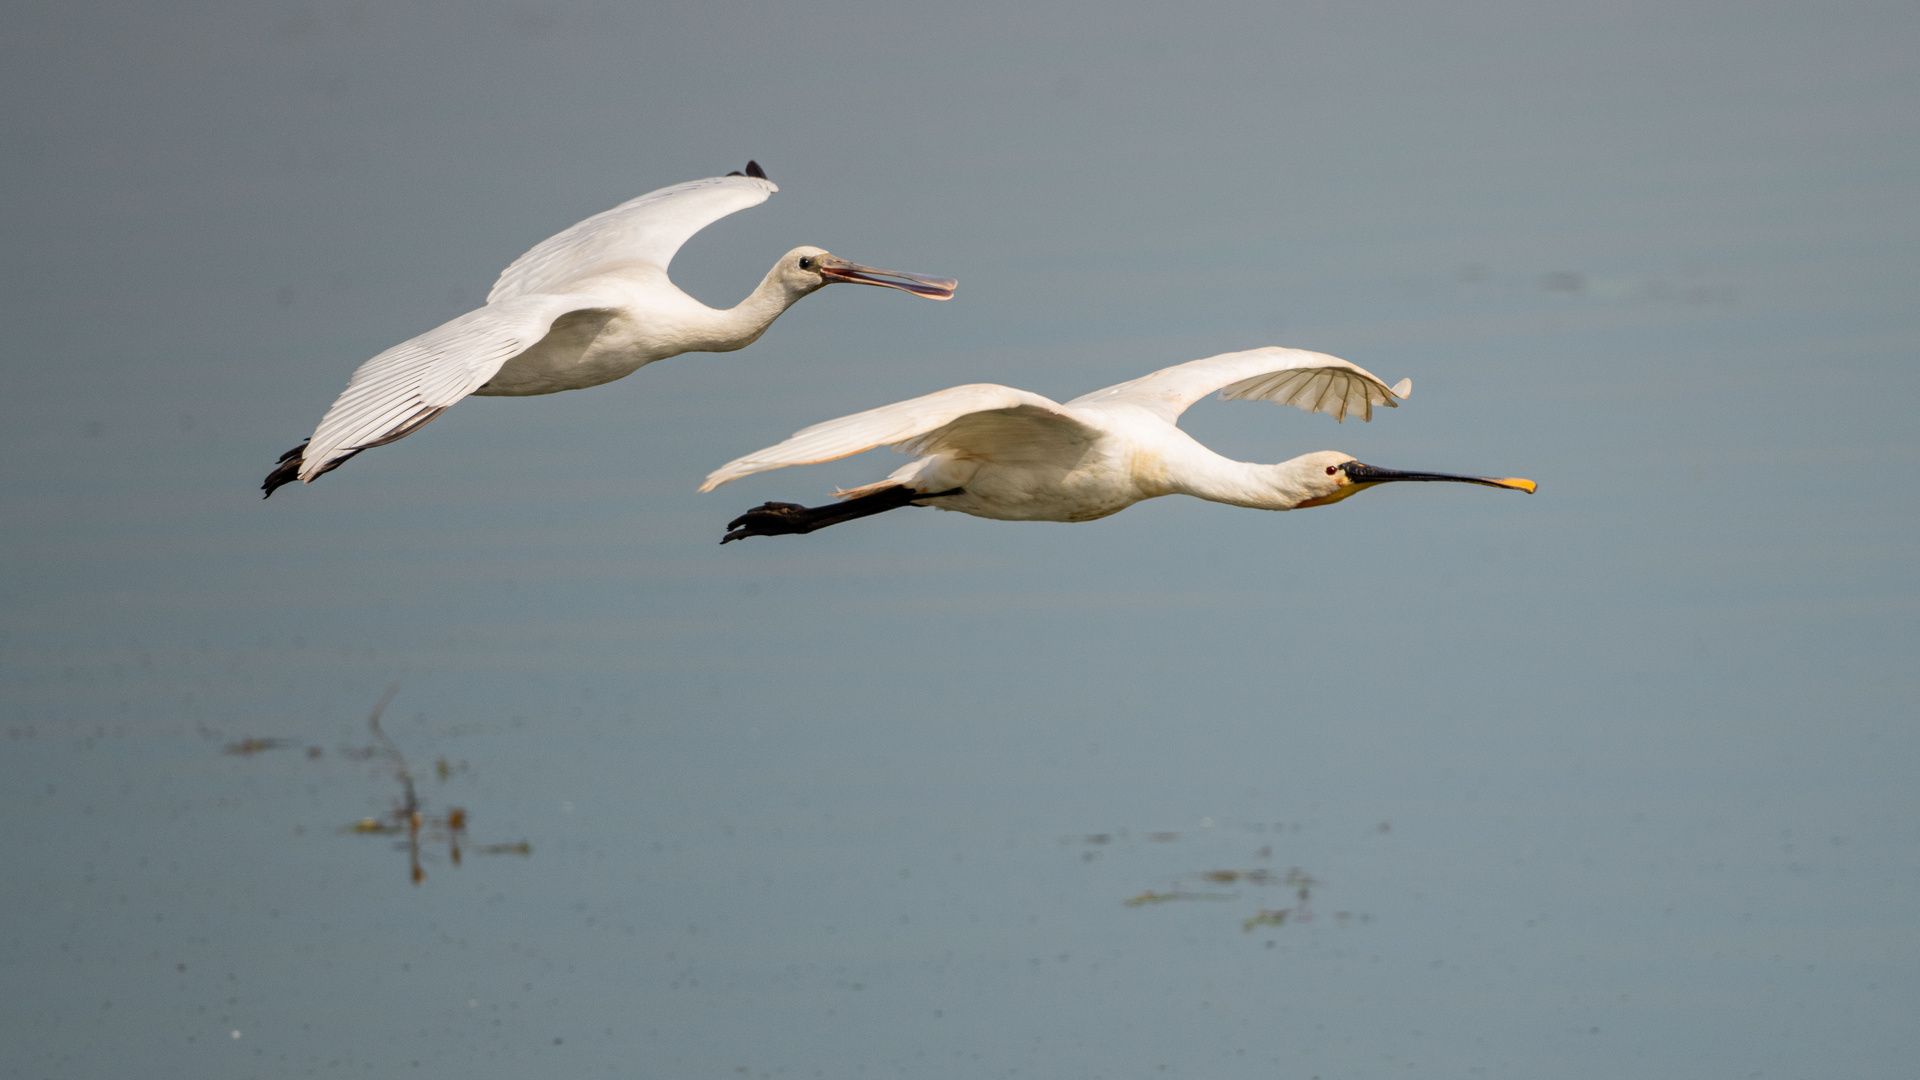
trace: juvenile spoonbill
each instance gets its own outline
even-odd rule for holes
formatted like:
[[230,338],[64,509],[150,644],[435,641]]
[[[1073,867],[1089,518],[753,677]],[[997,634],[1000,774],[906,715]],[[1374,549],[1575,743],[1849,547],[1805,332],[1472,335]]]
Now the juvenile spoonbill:
[[751,160],[744,171],[658,189],[581,222],[530,249],[501,273],[483,306],[381,353],[362,364],[309,439],[283,455],[261,485],[266,495],[294,479],[309,483],[359,453],[407,437],[467,395],[530,396],[589,387],[622,378],[648,364],[683,352],[731,352],[753,343],[793,303],[828,284],[846,282],[888,287],[940,301],[953,297],[954,279],[875,269],[840,259],[817,247],[801,246],[781,257],[750,296],[729,310],[711,309],[677,288],[667,276],[671,258],[690,236],[724,216],[764,202],[778,188]]
[[1370,421],[1374,406],[1394,407],[1410,393],[1410,379],[1391,387],[1351,362],[1312,351],[1267,347],[1187,362],[1059,404],[1037,394],[994,384],[965,385],[808,427],[778,445],[735,460],[706,477],[702,492],[761,470],[832,460],[883,445],[921,457],[879,482],[834,493],[844,501],[819,507],[767,502],[731,522],[721,543],[757,536],[807,532],[907,505],[927,505],[993,519],[1075,522],[1101,519],[1145,499],[1177,493],[1255,509],[1287,510],[1333,504],[1373,485],[1398,481],[1452,481],[1534,492],[1532,480],[1398,471],[1366,465],[1343,453],[1320,450],[1277,464],[1240,463],[1209,450],[1177,427],[1177,418],[1193,403],[1216,389],[1227,399],[1275,401],[1343,419],[1351,413]]

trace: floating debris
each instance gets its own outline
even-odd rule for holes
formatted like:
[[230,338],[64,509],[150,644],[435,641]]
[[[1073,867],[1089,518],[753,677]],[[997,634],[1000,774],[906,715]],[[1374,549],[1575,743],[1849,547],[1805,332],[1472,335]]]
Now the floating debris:
[[388,822],[372,817],[367,817],[346,826],[342,827],[341,831],[346,833],[377,834],[383,835],[396,834],[403,831],[400,825]]
[[1243,920],[1243,930],[1250,932],[1258,926],[1283,926],[1290,913],[1290,909],[1261,910],[1253,916]]
[[[1283,926],[1289,918],[1296,922],[1312,921],[1315,916],[1310,906],[1310,896],[1312,888],[1321,883],[1297,866],[1288,870],[1284,878],[1284,883],[1295,888],[1297,904],[1291,908],[1263,909],[1253,916],[1243,920],[1243,930],[1251,932],[1256,926]],[[1343,912],[1337,916],[1343,923],[1348,914]]]
[[1273,872],[1263,867],[1249,870],[1224,869],[1201,872],[1190,876],[1216,884],[1232,884],[1242,882],[1249,884],[1260,885],[1271,884],[1275,879]]
[[224,745],[223,752],[230,755],[247,756],[264,751],[288,745],[288,740],[273,738],[259,738],[249,737]]
[[1123,901],[1124,906],[1137,906],[1187,900],[1218,901],[1230,901],[1238,898],[1238,894],[1177,891],[1163,893],[1149,890]]
[[[407,851],[410,877],[415,885],[425,882],[426,874],[421,858],[423,832],[431,839],[446,843],[449,862],[456,867],[462,865],[462,843],[468,824],[468,812],[462,807],[450,807],[442,814],[428,813],[418,796],[413,777],[402,752],[381,726],[381,716],[401,688],[397,682],[390,686],[369,717],[369,728],[377,744],[363,750],[348,749],[347,756],[353,760],[387,759],[402,790],[402,797],[387,815],[364,818],[342,831],[381,835],[405,834],[406,840],[396,846]],[[466,771],[466,762],[452,768],[443,758],[436,761],[436,771],[442,780],[455,771]],[[496,845],[510,853],[531,854],[530,846],[523,844]]]

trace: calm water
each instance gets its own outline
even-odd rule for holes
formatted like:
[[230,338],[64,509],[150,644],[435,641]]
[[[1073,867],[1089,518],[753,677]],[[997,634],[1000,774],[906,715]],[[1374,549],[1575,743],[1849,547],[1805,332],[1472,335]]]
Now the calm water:
[[[0,397],[0,821],[0,1076],[1895,1077],[1911,1074],[1920,976],[1916,577],[1916,23],[1910,5],[1346,6],[1326,10],[982,7],[932,14],[862,6],[497,7],[407,15],[331,2],[299,8],[50,8],[2,16],[8,394]],[[1534,477],[1541,493],[1384,489],[1324,511],[1279,516],[1168,498],[1086,526],[1016,525],[910,510],[812,535],[717,547],[723,522],[762,499],[809,501],[893,467],[882,453],[692,493],[706,470],[813,421],[966,381],[1004,381],[1063,399],[1183,359],[1271,342],[1336,352],[1416,391],[1369,426],[1254,405],[1198,405],[1185,426],[1227,454],[1267,462],[1326,447],[1386,465]],[[794,244],[963,280],[951,304],[851,288],[809,299],[742,354],[682,357],[589,393],[468,401],[415,437],[262,504],[255,486],[367,355],[477,303],[500,266],[557,228],[652,187],[740,167],[752,155],[785,190],[690,242],[674,272],[697,296],[730,304]],[[422,828],[393,833],[406,772]],[[395,682],[380,741],[367,716]]]

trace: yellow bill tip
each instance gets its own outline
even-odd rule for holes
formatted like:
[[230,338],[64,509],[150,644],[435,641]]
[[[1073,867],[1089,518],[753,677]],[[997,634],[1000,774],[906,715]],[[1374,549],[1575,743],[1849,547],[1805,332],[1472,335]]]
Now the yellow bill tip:
[[1489,482],[1500,486],[1523,491],[1530,494],[1536,492],[1537,484],[1531,480],[1520,478],[1491,478]]

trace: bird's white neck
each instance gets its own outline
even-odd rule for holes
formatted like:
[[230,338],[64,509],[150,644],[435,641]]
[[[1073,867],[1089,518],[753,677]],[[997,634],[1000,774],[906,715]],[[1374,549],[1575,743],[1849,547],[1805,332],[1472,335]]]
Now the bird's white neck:
[[1300,458],[1277,464],[1241,463],[1194,444],[1204,455],[1194,455],[1173,473],[1175,491],[1212,501],[1256,509],[1288,510],[1321,492],[1310,485],[1309,467]]
[[780,273],[780,266],[775,266],[752,293],[732,308],[723,310],[709,309],[711,316],[702,320],[706,325],[702,328],[711,342],[699,350],[720,352],[738,350],[756,341],[781,314],[814,289],[797,290],[786,284]]

